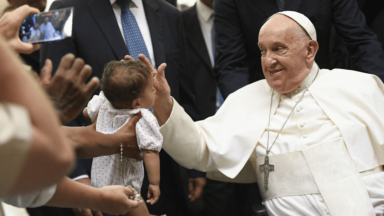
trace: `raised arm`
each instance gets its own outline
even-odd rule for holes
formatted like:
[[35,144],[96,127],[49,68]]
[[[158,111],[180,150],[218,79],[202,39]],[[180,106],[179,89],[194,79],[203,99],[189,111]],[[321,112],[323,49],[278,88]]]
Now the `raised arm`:
[[209,152],[201,129],[184,110],[170,95],[170,88],[165,77],[164,72],[166,65],[164,63],[160,65],[157,71],[152,67],[149,61],[143,54],[139,55],[139,59],[149,67],[154,77],[154,86],[156,90],[156,100],[153,108],[153,112],[157,119],[160,125],[163,125],[160,130],[163,136],[163,149],[177,162],[184,167],[197,169],[201,171],[215,170],[212,160],[209,160]]
[[[32,128],[30,146],[19,175],[14,181],[12,188],[8,191],[8,195],[26,192],[43,188],[48,186],[60,180],[63,176],[69,172],[72,165],[74,155],[72,148],[66,143],[64,135],[59,131],[60,126],[58,118],[52,106],[44,93],[28,73],[24,69],[13,53],[7,48],[7,44],[0,38],[0,65],[2,66],[0,72],[0,103],[7,103],[16,104],[26,109],[29,115]],[[8,176],[5,172],[1,176]]]

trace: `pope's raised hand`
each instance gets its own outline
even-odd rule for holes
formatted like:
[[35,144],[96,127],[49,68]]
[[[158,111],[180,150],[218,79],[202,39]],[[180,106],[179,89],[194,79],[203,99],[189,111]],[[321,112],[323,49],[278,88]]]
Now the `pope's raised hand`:
[[[154,79],[154,87],[156,90],[156,99],[155,103],[154,108],[161,103],[161,101],[165,98],[170,96],[170,92],[171,92],[170,88],[165,77],[165,69],[167,65],[163,63],[159,66],[157,72],[156,70],[152,65],[150,61],[148,60],[144,54],[140,54],[138,57],[140,61],[146,65],[149,68],[152,75]],[[122,61],[125,60],[134,60],[130,55],[126,55]]]
[[154,87],[156,90],[156,96],[155,100],[154,109],[162,105],[163,101],[168,99],[170,95],[171,91],[171,90],[165,77],[165,69],[167,65],[163,63],[159,66],[157,72],[156,70],[152,65],[148,59],[142,54],[139,55],[139,60],[145,64],[147,65],[147,66],[150,70],[154,79],[154,84],[153,82]]
[[[165,77],[165,69],[167,65],[163,63],[159,66],[157,71],[153,66],[150,61],[142,54],[139,55],[139,60],[147,66],[150,70],[152,74],[154,81],[154,88],[156,89],[155,98],[155,103],[153,107],[155,114],[158,120],[160,125],[164,124],[169,117],[172,110],[173,102],[170,94],[171,90]],[[126,55],[123,60],[133,60],[132,56]]]

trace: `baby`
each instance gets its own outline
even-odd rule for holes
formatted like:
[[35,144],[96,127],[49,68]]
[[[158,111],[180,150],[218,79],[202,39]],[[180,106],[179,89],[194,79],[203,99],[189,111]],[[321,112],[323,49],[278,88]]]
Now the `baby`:
[[[101,81],[101,91],[99,95],[92,98],[83,112],[85,118],[91,121],[97,121],[96,126],[96,130],[105,134],[115,134],[120,128],[126,124],[133,115],[141,111],[142,117],[136,125],[137,143],[142,152],[149,180],[148,197],[147,203],[154,204],[158,201],[160,194],[159,184],[160,182],[160,170],[159,151],[161,150],[163,138],[159,130],[159,126],[156,119],[149,110],[154,105],[155,99],[155,90],[153,86],[153,78],[148,67],[139,61],[114,61],[110,62],[105,66]],[[127,157],[122,157],[119,153],[114,155],[98,157],[93,159],[91,178],[92,185],[99,188],[109,185],[118,185],[131,186],[140,192],[144,174],[143,162]],[[131,211],[126,215],[150,215],[145,203],[141,203],[137,209]]]

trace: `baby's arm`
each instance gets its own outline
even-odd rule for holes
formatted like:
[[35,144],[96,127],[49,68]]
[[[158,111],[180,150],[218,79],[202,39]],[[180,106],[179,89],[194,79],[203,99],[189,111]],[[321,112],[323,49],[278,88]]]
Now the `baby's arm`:
[[143,157],[146,168],[149,181],[149,185],[147,199],[148,197],[147,203],[150,203],[151,205],[155,204],[158,200],[160,196],[160,190],[159,186],[160,182],[160,165],[159,152],[155,151],[147,150],[143,149],[142,151],[143,153]]
[[85,119],[88,123],[92,123],[91,119],[88,114],[87,110],[87,106],[85,109],[84,107],[83,114],[83,115]]

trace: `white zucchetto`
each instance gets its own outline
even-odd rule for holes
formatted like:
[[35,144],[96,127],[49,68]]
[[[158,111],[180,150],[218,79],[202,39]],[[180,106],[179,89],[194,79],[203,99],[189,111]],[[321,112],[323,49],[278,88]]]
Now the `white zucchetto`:
[[283,12],[278,12],[278,14],[282,14],[286,16],[287,16],[295,21],[301,26],[303,27],[310,37],[313,40],[317,41],[316,30],[312,22],[304,15],[300,13],[293,11],[281,11]]

